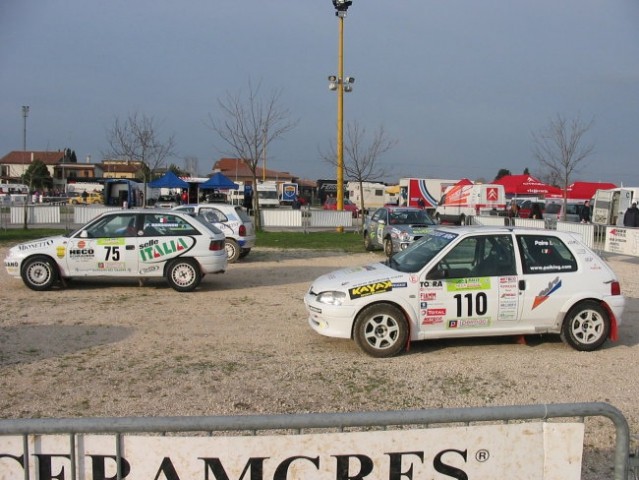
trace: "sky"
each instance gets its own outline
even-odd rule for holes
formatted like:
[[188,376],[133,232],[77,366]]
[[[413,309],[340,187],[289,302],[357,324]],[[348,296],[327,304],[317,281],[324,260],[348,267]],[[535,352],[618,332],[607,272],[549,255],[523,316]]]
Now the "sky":
[[[635,0],[353,0],[344,23],[344,75],[355,77],[354,90],[344,96],[344,123],[355,122],[367,132],[366,142],[380,126],[396,145],[377,160],[388,173],[387,183],[402,177],[493,179],[502,167],[517,175],[527,168],[534,174],[542,171],[533,154],[533,133],[543,132],[558,115],[592,124],[582,142],[595,148],[571,179],[639,186],[639,2]],[[263,97],[280,92],[279,104],[298,125],[268,146],[266,168],[288,172],[306,179],[335,179],[335,168],[322,160],[321,152],[328,152],[336,139],[337,95],[328,89],[327,75],[337,74],[338,22],[331,0],[172,0],[1,0],[0,5],[0,156],[24,146],[22,105],[30,106],[26,131],[27,150],[75,150],[79,161],[100,162],[108,151],[107,132],[117,119],[124,120],[134,112],[154,118],[160,140],[175,136],[176,156],[167,161],[181,166],[185,157],[197,157],[198,175],[209,174],[216,159],[235,156],[209,126],[211,119],[222,120],[217,101],[228,95],[246,94],[249,82],[260,83]]]

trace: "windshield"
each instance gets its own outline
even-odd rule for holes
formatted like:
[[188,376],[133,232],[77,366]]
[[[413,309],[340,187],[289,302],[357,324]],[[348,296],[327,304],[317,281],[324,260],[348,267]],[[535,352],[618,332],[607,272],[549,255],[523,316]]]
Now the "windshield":
[[435,223],[424,210],[408,210],[396,209],[390,211],[390,223],[395,225],[397,224],[401,225],[422,224],[434,225]]
[[559,213],[561,206],[560,204],[556,203],[551,203],[546,206],[545,212],[549,214],[555,214]]
[[436,230],[423,236],[418,240],[411,244],[407,249],[397,253],[390,258],[388,263],[390,267],[398,271],[405,272],[418,272],[442,250],[458,236],[457,234]]

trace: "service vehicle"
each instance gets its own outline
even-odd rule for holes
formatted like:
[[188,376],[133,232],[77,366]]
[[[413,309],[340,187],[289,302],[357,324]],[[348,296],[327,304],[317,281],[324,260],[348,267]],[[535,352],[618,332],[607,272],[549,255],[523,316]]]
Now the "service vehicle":
[[[548,202],[546,205],[544,212],[544,219],[551,222],[561,221],[572,222],[580,222],[580,215],[581,211],[584,206],[583,202],[567,201],[564,207],[564,202],[560,199]],[[565,215],[564,213],[564,209],[565,207]]]
[[299,193],[299,187],[297,183],[291,182],[282,182],[277,185],[280,205],[287,206],[292,206],[295,200],[298,199]]
[[435,218],[438,223],[449,222],[465,226],[467,218],[477,215],[485,215],[498,214],[506,209],[505,191],[503,185],[493,184],[475,184],[469,180],[464,179],[446,190],[435,210]]
[[151,278],[165,278],[172,288],[180,292],[192,291],[199,285],[203,276],[210,273],[224,273],[228,263],[224,245],[224,234],[211,225],[206,225],[186,213],[155,209],[111,210],[100,215],[73,233],[26,242],[11,248],[3,262],[8,274],[22,279],[26,286],[37,291],[48,290],[58,282],[65,286],[69,279],[76,279],[98,277],[136,278],[142,281]]
[[442,196],[445,192],[447,188],[457,184],[460,180],[433,178],[401,178],[399,182],[400,191],[399,196],[399,204],[405,206],[409,206],[428,209],[430,211],[436,208]]
[[375,357],[386,357],[398,354],[412,341],[464,337],[558,334],[566,344],[579,351],[591,351],[600,347],[608,338],[616,340],[625,305],[618,279],[609,266],[582,242],[579,234],[540,229],[505,227],[439,226],[385,262],[338,270],[321,276],[312,283],[304,298],[310,327],[322,335],[353,340],[366,353]]
[[371,182],[347,182],[348,199],[353,202],[362,213],[366,216],[369,212],[373,212],[378,208],[392,202],[392,196],[386,193],[388,187],[385,183]]
[[256,191],[258,199],[258,203],[261,208],[272,208],[279,207],[280,204],[278,196],[278,185],[276,181],[258,181],[256,187]]
[[365,248],[370,251],[381,247],[388,258],[396,252],[403,250],[435,226],[435,223],[425,211],[419,208],[409,207],[388,206],[377,209],[372,215],[366,217],[363,230]]
[[204,204],[182,205],[173,208],[174,211],[182,211],[202,215],[208,222],[212,224],[224,233],[225,237],[225,247],[229,263],[234,263],[239,259],[247,256],[256,243],[256,235],[253,223],[251,218],[242,207],[225,204],[216,203],[214,204]]
[[593,201],[592,222],[596,224],[623,226],[623,220],[625,212],[631,205],[633,201],[637,201],[639,197],[639,188],[620,187],[620,188],[596,190]]

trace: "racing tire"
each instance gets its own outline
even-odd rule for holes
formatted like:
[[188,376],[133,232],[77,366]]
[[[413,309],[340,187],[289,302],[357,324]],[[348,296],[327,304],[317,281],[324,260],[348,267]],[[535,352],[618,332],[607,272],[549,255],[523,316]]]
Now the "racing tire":
[[465,215],[462,214],[460,217],[459,221],[459,225],[462,226],[466,225],[466,219]]
[[225,248],[227,256],[228,263],[234,263],[240,258],[241,250],[239,245],[236,241],[232,239],[227,237],[225,240]]
[[374,250],[374,246],[368,232],[364,232],[364,242],[365,250],[368,251],[372,251]]
[[250,253],[251,249],[249,248],[244,248],[246,249],[241,249],[239,256],[240,259],[244,258]]
[[179,258],[169,265],[166,271],[166,278],[170,286],[175,290],[179,292],[189,292],[194,290],[200,284],[202,276],[199,266],[195,260],[187,258],[183,259]]
[[35,291],[44,291],[50,289],[58,277],[58,270],[53,260],[45,256],[34,256],[25,260],[21,270],[21,276],[23,281],[27,287]]
[[442,222],[441,223],[441,218],[439,213],[436,213],[435,216],[435,220],[437,224],[441,224]]
[[404,349],[407,343],[409,330],[406,319],[401,310],[394,306],[387,304],[376,304],[363,309],[358,315],[355,321],[353,336],[355,341],[359,348],[372,357],[383,358],[397,355]]
[[561,336],[562,341],[578,351],[593,351],[599,348],[609,337],[611,324],[609,314],[602,308],[598,302],[591,300],[585,300],[574,306],[567,314],[562,325]]
[[385,238],[383,243],[384,251],[385,255],[389,258],[392,257],[393,253],[393,246],[392,239],[388,238]]

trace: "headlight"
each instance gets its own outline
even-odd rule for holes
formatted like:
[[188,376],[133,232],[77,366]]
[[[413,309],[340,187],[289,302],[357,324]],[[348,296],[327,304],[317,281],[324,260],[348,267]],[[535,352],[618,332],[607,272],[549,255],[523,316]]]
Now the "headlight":
[[411,234],[410,234],[407,232],[402,232],[399,237],[401,241],[410,241],[411,239]]
[[337,306],[341,305],[346,297],[346,295],[344,292],[334,291],[329,291],[327,292],[323,292],[318,295],[316,300],[320,303],[331,305],[335,305]]

